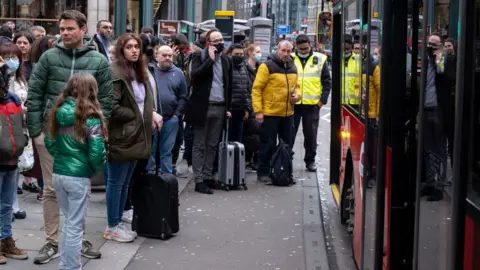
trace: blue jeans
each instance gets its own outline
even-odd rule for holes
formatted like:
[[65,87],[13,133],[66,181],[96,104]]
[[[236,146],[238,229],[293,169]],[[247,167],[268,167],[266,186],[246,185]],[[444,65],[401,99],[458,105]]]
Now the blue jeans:
[[[14,197],[12,207],[12,212],[15,213],[20,211],[18,200],[17,191],[17,189],[16,188],[13,194]],[[14,170],[16,171],[15,180],[15,182],[18,188],[19,181],[20,179],[20,172],[18,170]]]
[[[172,157],[172,150],[176,142],[177,132],[179,128],[179,118],[170,118],[164,122],[160,133],[155,132],[153,141],[152,146],[152,152],[147,165],[147,171],[151,172],[155,172],[155,157],[156,151],[160,151],[160,171],[163,173],[167,173],[171,174],[173,172]],[[158,145],[158,136],[160,136],[160,145]]]
[[108,172],[106,192],[107,215],[108,225],[110,227],[114,227],[120,224],[128,194],[128,189],[130,181],[136,165],[136,161],[129,161],[127,162],[107,162],[107,168]]
[[65,220],[60,241],[60,269],[81,269],[81,252],[84,227],[89,191],[89,178],[75,177],[53,174],[52,178],[53,186],[55,190],[58,203],[61,210],[65,217]]
[[1,233],[0,236],[0,240],[2,240],[12,236],[12,225],[11,227],[12,219],[12,206],[14,198],[14,192],[16,192],[17,183],[16,180],[16,176],[17,170],[13,170],[11,171],[0,172],[0,229]]

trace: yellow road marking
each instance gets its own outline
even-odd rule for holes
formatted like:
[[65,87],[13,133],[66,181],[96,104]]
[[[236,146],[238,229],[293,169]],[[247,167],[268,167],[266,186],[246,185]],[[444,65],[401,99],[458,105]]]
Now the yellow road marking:
[[334,184],[331,184],[331,187],[334,198],[337,204],[338,207],[340,204],[340,196],[338,188],[338,185]]

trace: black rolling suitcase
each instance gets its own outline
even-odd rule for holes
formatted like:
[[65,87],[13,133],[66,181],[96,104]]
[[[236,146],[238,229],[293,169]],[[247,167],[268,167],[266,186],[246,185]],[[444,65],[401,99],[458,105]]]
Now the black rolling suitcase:
[[156,150],[156,164],[155,173],[143,173],[136,182],[133,191],[134,215],[133,214],[132,228],[140,236],[151,238],[158,238],[164,240],[168,239],[179,231],[179,198],[178,196],[179,190],[177,178],[172,174],[163,174],[159,173],[159,154]]

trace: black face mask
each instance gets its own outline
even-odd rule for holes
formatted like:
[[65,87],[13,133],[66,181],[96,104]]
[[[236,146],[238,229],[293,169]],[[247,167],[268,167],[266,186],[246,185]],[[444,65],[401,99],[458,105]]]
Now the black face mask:
[[216,49],[218,53],[223,52],[224,47],[224,43],[219,43],[217,44],[212,45],[216,48]]
[[234,65],[239,65],[244,61],[244,57],[242,56],[232,56],[232,58]]
[[427,52],[429,57],[433,57],[434,55],[434,51],[435,53],[436,49],[435,47],[427,47]]

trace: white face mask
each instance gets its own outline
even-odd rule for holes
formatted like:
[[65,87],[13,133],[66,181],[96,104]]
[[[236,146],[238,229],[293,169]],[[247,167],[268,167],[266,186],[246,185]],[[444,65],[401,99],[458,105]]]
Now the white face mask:
[[257,53],[255,56],[255,60],[257,61],[261,61],[262,57],[262,53]]
[[305,54],[297,52],[297,55],[301,58],[307,58],[310,54],[309,53]]

